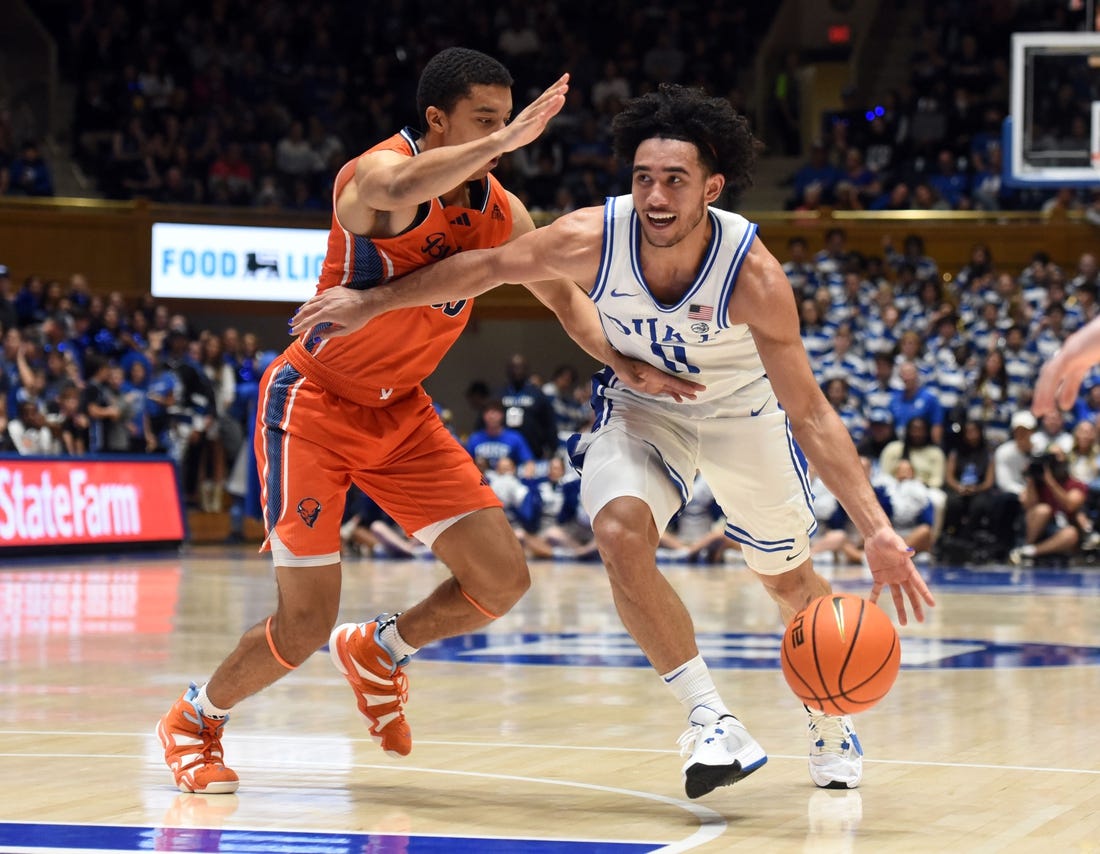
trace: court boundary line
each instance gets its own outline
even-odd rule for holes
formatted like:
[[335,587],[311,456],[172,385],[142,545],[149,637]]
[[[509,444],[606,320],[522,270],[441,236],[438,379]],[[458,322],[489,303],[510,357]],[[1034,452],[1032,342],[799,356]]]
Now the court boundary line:
[[[659,846],[665,844],[659,840],[645,839],[607,839],[519,836],[485,833],[403,832],[314,828],[304,830],[241,825],[209,827],[191,824],[183,825],[156,823],[93,821],[87,822],[65,821],[38,821],[0,818],[0,824],[19,825],[47,825],[53,827],[116,827],[134,829],[196,829],[229,831],[245,833],[283,833],[299,835],[317,834],[338,836],[352,834],[393,838],[410,837],[420,837],[438,839],[451,839],[508,841],[598,843]],[[102,849],[71,849],[98,854]],[[203,795],[199,793],[199,797],[222,797],[219,795]],[[52,851],[56,849],[33,849],[36,853],[40,850]]]
[[[29,854],[141,854],[132,850],[120,849],[82,849],[47,847],[37,847],[29,850]],[[21,847],[0,846],[0,854],[28,854],[28,849]],[[205,852],[198,852],[198,854],[205,854]]]
[[[649,840],[600,839],[561,839],[557,837],[517,837],[482,834],[465,837],[453,834],[439,834],[439,838],[499,838],[503,840],[515,838],[531,841],[598,842],[652,844],[662,846],[653,850],[652,854],[680,854],[720,838],[728,827],[728,820],[717,811],[700,804],[654,793],[578,781],[493,773],[431,768],[421,766],[389,765],[369,763],[330,763],[297,761],[280,766],[322,769],[354,769],[436,774],[449,776],[472,777],[508,782],[522,782],[537,785],[547,785],[581,789],[652,801],[674,807],[692,815],[699,823],[698,829],[685,838],[670,842],[661,842]],[[110,754],[46,754],[36,753],[12,754],[0,753],[0,757],[33,756],[40,758],[67,758],[71,759],[108,758],[149,760],[146,755]],[[148,827],[148,824],[119,824],[58,822],[74,826],[105,826]],[[273,828],[224,827],[220,829],[269,831]],[[268,768],[267,764],[255,765],[246,763],[237,767]],[[317,828],[317,832],[348,833],[347,829],[324,831]],[[18,820],[7,823],[34,824],[43,823]],[[413,834],[428,836],[433,834]]]

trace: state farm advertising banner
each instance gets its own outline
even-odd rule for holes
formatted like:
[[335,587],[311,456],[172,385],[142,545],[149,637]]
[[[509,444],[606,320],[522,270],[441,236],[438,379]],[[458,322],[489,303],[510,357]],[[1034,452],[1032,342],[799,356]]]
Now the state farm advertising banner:
[[184,525],[175,469],[170,460],[119,460],[75,458],[61,459],[7,458],[0,458],[0,553],[6,547],[40,547],[88,544],[117,544],[151,542],[180,542],[184,537]]

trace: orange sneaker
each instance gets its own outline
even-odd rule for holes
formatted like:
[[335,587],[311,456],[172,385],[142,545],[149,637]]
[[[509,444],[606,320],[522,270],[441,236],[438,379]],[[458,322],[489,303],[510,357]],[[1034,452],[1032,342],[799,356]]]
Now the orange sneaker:
[[239,785],[238,775],[222,763],[221,731],[229,718],[217,719],[204,716],[194,701],[198,693],[198,687],[192,682],[189,688],[158,723],[156,733],[164,749],[166,763],[172,771],[178,788],[184,793],[225,794],[236,792]]
[[371,735],[387,754],[394,757],[406,756],[412,751],[411,731],[402,710],[408,698],[408,680],[403,669],[408,657],[396,661],[379,639],[379,629],[390,615],[381,615],[373,621],[360,624],[348,623],[337,626],[330,635],[329,651],[335,665],[345,677],[355,693],[360,714],[368,721]]

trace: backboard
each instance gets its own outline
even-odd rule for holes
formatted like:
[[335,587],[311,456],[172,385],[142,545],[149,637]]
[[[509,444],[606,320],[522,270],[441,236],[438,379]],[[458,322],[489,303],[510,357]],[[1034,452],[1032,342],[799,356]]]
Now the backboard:
[[1100,33],[1015,33],[1012,39],[1010,103],[1003,134],[1005,183],[1017,187],[1100,187]]

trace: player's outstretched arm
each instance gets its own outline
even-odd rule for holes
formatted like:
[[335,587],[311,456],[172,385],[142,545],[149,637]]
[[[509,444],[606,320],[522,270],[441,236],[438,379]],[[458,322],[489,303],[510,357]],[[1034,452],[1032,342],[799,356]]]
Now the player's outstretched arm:
[[1100,361],[1100,318],[1095,318],[1086,325],[1069,336],[1060,350],[1042,366],[1033,397],[1032,412],[1040,417],[1057,409],[1068,410],[1074,406],[1082,382],[1089,370]]
[[730,311],[731,323],[748,322],[776,397],[789,417],[795,439],[830,491],[836,496],[864,538],[866,556],[874,579],[870,599],[876,602],[883,587],[889,586],[901,626],[908,623],[906,597],[918,621],[924,620],[924,605],[934,606],[934,599],[913,563],[907,544],[893,529],[866,476],[848,432],[815,381],[799,332],[798,316],[791,288],[778,262],[759,240],[755,242],[742,268]]
[[416,157],[405,157],[386,152],[377,152],[360,158],[354,180],[359,201],[375,210],[394,211],[415,206],[429,199],[447,192],[462,183],[497,157],[528,144],[538,138],[548,123],[563,108],[570,75],[565,74],[505,126],[483,138],[456,145],[447,145],[422,152]]
[[602,230],[601,208],[592,208],[568,214],[546,227],[533,230],[502,246],[490,249],[467,250],[412,272],[387,284],[360,291],[342,287],[330,288],[313,296],[301,306],[290,323],[290,335],[299,336],[321,324],[329,324],[315,334],[322,339],[344,336],[356,331],[381,314],[396,309],[438,304],[477,296],[505,283],[535,282],[559,279],[582,282],[590,267],[593,278],[598,264]]

